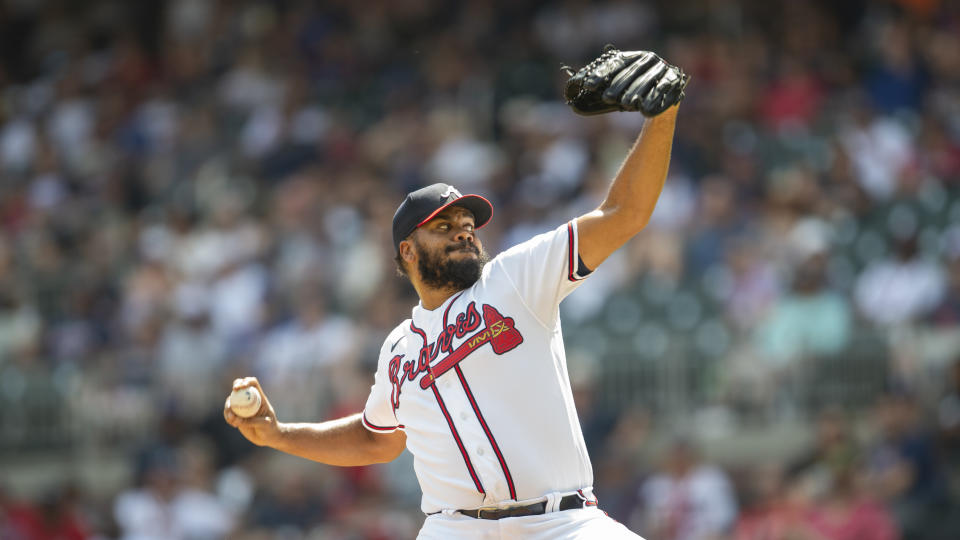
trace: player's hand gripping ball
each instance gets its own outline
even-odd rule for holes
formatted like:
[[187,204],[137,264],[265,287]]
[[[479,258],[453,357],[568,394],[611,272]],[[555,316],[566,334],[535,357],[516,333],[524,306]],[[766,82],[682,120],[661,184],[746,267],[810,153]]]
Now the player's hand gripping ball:
[[680,68],[670,65],[654,53],[646,51],[621,51],[607,44],[601,56],[574,73],[571,67],[563,67],[571,76],[564,88],[566,103],[577,113],[583,115],[593,115],[616,111],[638,111],[648,117],[653,117],[682,101],[689,78]]
[[244,418],[249,418],[255,416],[261,408],[262,400],[260,392],[254,387],[246,387],[236,390],[234,390],[229,397],[230,403],[230,409],[238,416]]

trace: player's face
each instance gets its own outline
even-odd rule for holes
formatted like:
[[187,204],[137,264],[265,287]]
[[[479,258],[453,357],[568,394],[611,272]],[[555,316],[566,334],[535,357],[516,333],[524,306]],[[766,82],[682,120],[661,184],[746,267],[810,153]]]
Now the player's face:
[[451,207],[440,213],[433,219],[418,229],[412,238],[417,257],[417,266],[421,279],[426,285],[436,288],[451,288],[459,290],[472,286],[479,278],[483,267],[489,259],[475,233],[473,215],[468,210],[458,207]]

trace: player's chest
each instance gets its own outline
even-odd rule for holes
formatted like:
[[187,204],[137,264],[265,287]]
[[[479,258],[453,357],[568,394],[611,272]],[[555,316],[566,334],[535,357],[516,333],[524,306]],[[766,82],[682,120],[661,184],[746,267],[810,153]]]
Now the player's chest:
[[448,308],[429,317],[416,317],[411,321],[405,337],[398,345],[388,367],[388,375],[392,388],[392,401],[395,410],[417,398],[433,398],[432,393],[447,380],[463,376],[463,371],[491,373],[502,369],[512,355],[521,354],[525,342],[536,328],[527,318],[528,314],[509,302],[491,303],[474,298],[451,303]]

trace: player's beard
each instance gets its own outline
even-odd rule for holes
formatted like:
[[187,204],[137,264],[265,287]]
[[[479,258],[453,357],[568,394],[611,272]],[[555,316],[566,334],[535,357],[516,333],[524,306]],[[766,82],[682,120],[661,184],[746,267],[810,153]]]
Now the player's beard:
[[[432,288],[462,290],[471,287],[480,277],[484,266],[489,260],[488,254],[474,244],[466,242],[446,247],[442,253],[431,252],[414,239],[414,243],[418,256],[418,268],[421,280],[426,285]],[[448,255],[461,249],[469,249],[479,256],[474,258],[453,259]]]

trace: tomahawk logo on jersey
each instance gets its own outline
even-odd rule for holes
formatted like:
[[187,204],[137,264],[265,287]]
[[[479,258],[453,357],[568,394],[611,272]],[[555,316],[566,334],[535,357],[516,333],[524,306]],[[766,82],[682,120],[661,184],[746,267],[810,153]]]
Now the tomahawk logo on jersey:
[[[559,302],[577,287],[587,273],[579,264],[576,222],[571,222],[507,250],[487,264],[479,281],[432,311],[416,306],[411,317],[394,329],[384,342],[374,383],[363,413],[364,426],[378,432],[404,429],[423,493],[422,509],[426,513],[536,498],[551,492],[574,491],[592,486],[592,472],[570,390],[559,318]],[[508,403],[495,399],[497,395],[524,396]]]
[[[444,320],[444,330],[432,343],[427,343],[425,338],[417,328],[411,327],[424,341],[416,360],[405,360],[403,355],[394,356],[389,362],[389,378],[393,387],[391,400],[394,410],[399,406],[399,398],[403,384],[407,381],[414,381],[422,373],[426,372],[426,376],[420,379],[420,386],[425,389],[434,383],[435,379],[455,366],[482,345],[490,343],[495,354],[502,354],[522,343],[523,339],[519,332],[515,329],[513,319],[503,317],[493,306],[483,305],[483,318],[484,326],[478,330],[481,320],[478,314],[475,303],[471,301],[466,311],[456,316],[456,324],[446,324],[446,316]],[[455,350],[451,349],[453,340],[477,329],[474,334],[466,338]],[[431,365],[441,352],[448,353],[441,360]]]

